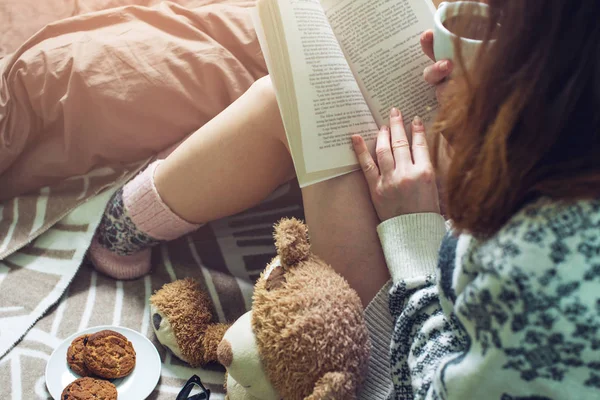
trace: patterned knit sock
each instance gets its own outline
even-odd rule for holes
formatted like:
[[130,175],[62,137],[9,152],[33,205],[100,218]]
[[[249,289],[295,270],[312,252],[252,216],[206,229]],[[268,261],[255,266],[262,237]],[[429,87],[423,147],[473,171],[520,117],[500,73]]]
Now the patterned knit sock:
[[90,247],[89,257],[97,270],[116,279],[135,279],[149,273],[151,266],[151,247],[163,241],[173,240],[183,235],[198,229],[201,225],[192,224],[179,217],[162,201],[154,183],[154,172],[161,161],[155,161],[114,195],[109,203]]

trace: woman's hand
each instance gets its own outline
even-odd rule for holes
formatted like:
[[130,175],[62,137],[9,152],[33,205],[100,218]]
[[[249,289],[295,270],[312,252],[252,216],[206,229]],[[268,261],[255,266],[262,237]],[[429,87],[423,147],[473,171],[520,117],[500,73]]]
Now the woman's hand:
[[374,161],[363,139],[358,134],[352,137],[353,146],[368,184],[372,200],[377,213],[381,221],[407,214],[418,213],[440,213],[439,201],[434,170],[430,157],[423,124],[417,116],[412,123],[412,150],[407,137],[402,116],[397,109],[392,109],[390,116],[390,128],[383,126],[378,135],[376,148],[377,162]]
[[423,52],[435,63],[427,67],[426,67],[423,73],[426,82],[436,87],[436,96],[439,102],[443,102],[444,94],[446,92],[451,81],[448,79],[453,69],[453,65],[451,61],[447,60],[442,60],[435,62],[433,47],[434,34],[432,30],[427,30],[420,36],[420,41]]

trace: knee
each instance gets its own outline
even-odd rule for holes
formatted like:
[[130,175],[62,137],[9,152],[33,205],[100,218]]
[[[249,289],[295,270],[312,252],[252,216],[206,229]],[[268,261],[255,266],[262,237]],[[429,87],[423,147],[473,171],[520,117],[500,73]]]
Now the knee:
[[276,102],[276,95],[274,87],[270,75],[265,76],[260,78],[253,83],[251,89],[252,90],[263,99],[265,103],[271,103]]
[[275,89],[270,77],[268,75],[255,81],[250,89],[253,99],[253,103],[258,106],[258,111],[261,116],[260,120],[267,128],[262,133],[281,141],[287,146],[287,141],[276,96]]

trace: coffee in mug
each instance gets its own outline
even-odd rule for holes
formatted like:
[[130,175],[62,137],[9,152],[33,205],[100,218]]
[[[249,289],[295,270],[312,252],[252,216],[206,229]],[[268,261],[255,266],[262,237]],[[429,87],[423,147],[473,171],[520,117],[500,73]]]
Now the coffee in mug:
[[442,24],[447,30],[459,37],[469,39],[483,41],[486,37],[490,22],[488,17],[477,15],[457,15],[447,18]]
[[[434,16],[434,55],[437,61],[447,59],[453,61],[457,66],[457,60],[455,44],[456,39],[460,42],[460,47],[463,59],[468,67],[476,53],[481,47],[489,29],[490,8],[487,4],[471,1],[459,1],[455,2],[444,2],[440,4]],[[492,36],[491,41],[495,38]]]

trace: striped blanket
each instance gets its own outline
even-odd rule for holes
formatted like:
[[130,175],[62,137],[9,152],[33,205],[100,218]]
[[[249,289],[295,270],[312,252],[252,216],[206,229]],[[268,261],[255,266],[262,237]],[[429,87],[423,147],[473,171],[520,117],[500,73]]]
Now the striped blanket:
[[[162,377],[151,399],[172,399],[191,374],[198,374],[219,400],[224,398],[222,370],[216,367],[200,370],[193,370],[164,350],[156,341],[149,323],[148,297],[165,283],[185,277],[195,277],[211,297],[220,321],[233,321],[250,308],[253,284],[266,264],[275,254],[272,237],[272,224],[284,216],[303,217],[299,190],[296,184],[285,185],[259,206],[242,214],[214,222],[189,235],[153,249],[153,274],[134,281],[117,281],[97,273],[86,260],[84,256],[106,204],[114,190],[139,169],[139,164],[119,172],[109,168],[97,170],[85,176],[70,179],[55,187],[42,189],[35,195],[16,198],[0,206],[0,233],[2,254],[0,264],[0,399],[51,399],[45,388],[44,368],[52,352],[67,336],[88,327],[102,325],[119,325],[139,331],[155,342],[163,362]],[[67,205],[80,204],[70,211]]]
[[[248,11],[254,0],[177,0],[173,3],[156,0],[10,0],[0,2],[0,223],[0,399],[49,399],[44,382],[44,368],[53,350],[68,336],[85,328],[100,325],[118,325],[134,329],[154,340],[148,317],[147,300],[151,293],[170,281],[188,276],[196,278],[212,299],[220,321],[233,321],[249,308],[254,280],[274,253],[271,225],[283,216],[303,217],[297,185],[286,185],[264,203],[251,211],[206,225],[197,232],[154,249],[152,274],[136,281],[118,282],[96,273],[85,259],[85,253],[109,195],[142,167],[126,163],[145,159],[175,144],[218,114],[266,71]],[[193,371],[167,353],[157,343],[163,362],[162,377],[152,399],[173,399],[184,381],[196,372],[213,391],[216,399],[223,399],[223,371],[216,369]],[[112,166],[70,179],[63,178],[86,173],[97,166]],[[155,7],[109,8],[134,5]]]
[[[50,307],[61,297],[79,268],[101,216],[102,211],[114,190],[110,189],[78,207],[27,246],[0,261],[0,356],[5,354]],[[15,233],[23,234],[22,229],[24,224],[19,223],[19,219],[15,218],[11,227]],[[18,217],[18,198],[13,203],[14,215]],[[45,204],[41,204],[39,213],[44,213]],[[12,235],[5,236],[5,242],[9,242]]]
[[118,171],[111,168],[97,169],[84,176],[70,178],[53,187],[44,187],[35,193],[15,198],[0,205],[0,358],[4,355],[27,331],[61,296],[77,271],[81,263],[103,211],[111,195],[117,187],[139,169],[140,165]]

